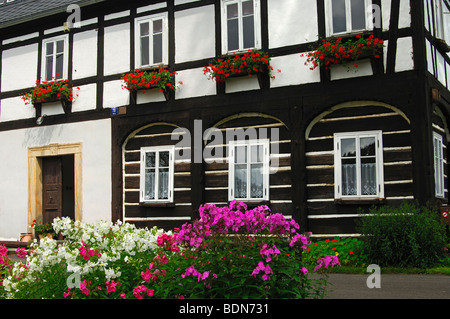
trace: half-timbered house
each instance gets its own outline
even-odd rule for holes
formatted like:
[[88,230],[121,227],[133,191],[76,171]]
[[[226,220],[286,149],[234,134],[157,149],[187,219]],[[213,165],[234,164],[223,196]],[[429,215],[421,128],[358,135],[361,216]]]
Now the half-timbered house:
[[[115,0],[2,0],[0,4],[0,239],[11,239],[28,230],[33,220],[49,221],[58,215],[88,222],[102,219],[127,221],[141,227],[157,226],[169,229],[197,218],[199,204],[210,203],[222,206],[237,198],[252,207],[263,204],[299,222],[303,230],[316,236],[357,235],[355,227],[359,211],[375,205],[397,205],[403,201],[431,202],[438,206],[448,202],[448,156],[450,101],[450,2],[446,0],[177,0],[120,1]],[[355,64],[308,67],[308,54],[326,39],[371,37],[383,40],[384,48],[374,56],[361,57]],[[204,68],[214,59],[228,59],[255,49],[267,52],[273,70],[271,76],[266,72],[259,76],[231,77],[222,82],[208,78]],[[162,66],[175,75],[176,89],[168,94],[154,90],[131,92],[123,88],[122,76],[135,70],[148,70]],[[20,96],[35,86],[36,81],[64,78],[77,95],[73,101],[36,101],[27,105]],[[244,132],[245,139],[219,139],[229,133]]]

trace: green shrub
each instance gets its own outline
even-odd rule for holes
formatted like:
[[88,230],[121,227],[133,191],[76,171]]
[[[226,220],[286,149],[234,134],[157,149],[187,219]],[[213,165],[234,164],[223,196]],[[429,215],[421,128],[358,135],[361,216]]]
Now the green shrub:
[[374,263],[382,266],[427,268],[436,264],[443,256],[446,242],[445,227],[436,211],[432,208],[409,203],[403,203],[398,207],[383,206],[370,208],[369,214],[361,214],[361,217],[358,229],[362,236],[362,247],[370,263]]

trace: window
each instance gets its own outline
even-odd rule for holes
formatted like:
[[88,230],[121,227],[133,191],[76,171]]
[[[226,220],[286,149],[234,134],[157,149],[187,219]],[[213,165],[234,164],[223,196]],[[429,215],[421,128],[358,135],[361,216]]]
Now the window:
[[436,37],[445,40],[448,45],[450,45],[450,0],[435,0],[434,4],[435,4],[434,12],[435,16],[435,28],[434,32]]
[[60,37],[43,40],[42,59],[42,78],[45,80],[49,80],[53,78],[60,79],[65,79],[67,76],[68,55],[67,44],[67,36]]
[[327,18],[328,28],[328,34],[331,35],[356,32],[362,31],[367,29],[366,9],[369,4],[367,0],[328,0],[327,4],[328,20]]
[[334,134],[335,162],[335,195],[336,199],[347,198],[384,198],[382,146],[382,131],[372,131],[374,132],[338,133]]
[[168,63],[168,37],[167,14],[156,15],[148,17],[136,19],[135,28],[135,36],[136,68],[155,66],[155,65]]
[[260,0],[222,0],[222,48],[224,54],[237,51],[242,51],[256,48],[260,48],[260,13],[259,4]]
[[174,146],[170,146],[168,147],[147,147],[141,148],[140,198],[140,202],[144,203],[161,202],[173,202],[173,189],[174,155]]
[[236,199],[250,201],[265,200],[269,199],[269,140],[253,140],[251,141],[233,141],[229,143],[229,200]]
[[434,132],[433,135],[434,157],[435,177],[435,193],[436,197],[443,198],[444,196],[444,169],[443,146],[443,140],[442,136]]

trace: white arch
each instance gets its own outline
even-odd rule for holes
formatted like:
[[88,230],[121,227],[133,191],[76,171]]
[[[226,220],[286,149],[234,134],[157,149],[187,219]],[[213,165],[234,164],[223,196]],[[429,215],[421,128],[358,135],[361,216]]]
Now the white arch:
[[361,101],[356,101],[344,102],[336,105],[325,111],[313,119],[310,123],[306,129],[305,134],[305,139],[307,140],[309,139],[309,135],[311,131],[315,124],[316,124],[326,116],[340,109],[345,108],[357,107],[376,106],[384,107],[390,109],[395,112],[402,116],[410,125],[411,123],[409,119],[404,112],[397,108],[393,106],[382,102],[374,101],[368,101],[365,100]]

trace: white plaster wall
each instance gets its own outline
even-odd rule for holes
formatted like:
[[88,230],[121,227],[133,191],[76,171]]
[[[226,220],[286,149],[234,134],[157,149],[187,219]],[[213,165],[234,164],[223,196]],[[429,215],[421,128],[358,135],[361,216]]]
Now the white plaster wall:
[[96,30],[93,30],[74,34],[73,53],[73,79],[78,79],[91,76],[95,76],[97,72],[97,46],[98,42],[97,35],[98,32]]
[[0,132],[0,141],[2,148],[9,151],[0,152],[0,181],[0,185],[0,240],[10,239],[17,240],[21,232],[27,232],[28,164],[28,147],[43,146],[55,143],[82,143],[82,213],[84,222],[93,222],[101,219],[110,221],[111,215],[111,124],[110,119],[101,120],[50,126],[37,127],[10,131]]
[[310,66],[305,64],[306,60],[307,52],[305,52],[303,57],[301,57],[301,53],[271,58],[271,65],[273,68],[272,75],[276,77],[270,81],[272,88],[276,87],[294,85],[304,84],[309,83],[320,82],[320,72],[318,67],[314,70],[310,70]]
[[77,112],[91,110],[95,109],[96,107],[97,88],[96,84],[89,84],[87,85],[80,86],[80,90],[74,89],[74,93],[78,93],[78,97],[75,97],[75,99],[72,103],[72,112]]
[[195,60],[213,57],[215,56],[215,17],[214,6],[212,5],[207,6],[180,11],[175,13],[175,34],[176,48],[175,57],[176,63],[180,63]]
[[179,5],[188,3],[197,2],[201,0],[175,0],[174,4],[177,5]]
[[437,52],[436,54],[437,60],[437,77],[438,81],[446,87],[446,74],[445,65],[446,63],[444,58],[441,53]]
[[411,36],[404,38],[399,38],[397,41],[397,51],[395,71],[398,72],[406,71],[414,69],[413,50],[413,45]]
[[128,90],[122,88],[123,81],[119,80],[104,82],[103,97],[103,108],[110,108],[117,107],[129,104],[130,94]]
[[137,91],[136,97],[137,99],[136,103],[139,104],[149,103],[154,102],[158,102],[165,101],[165,98],[164,93],[158,91],[160,90],[151,89],[148,89],[148,90]]
[[1,84],[2,92],[11,91],[34,86],[36,81],[38,54],[38,44],[32,44],[25,46],[19,47],[3,51],[2,58],[2,80]]
[[[315,0],[306,0],[302,1],[294,0],[268,0],[268,15],[269,37],[269,48],[273,48],[305,43],[314,41],[318,39],[317,6]],[[289,11],[285,9],[289,7]]]
[[183,83],[175,92],[175,99],[181,99],[195,97],[207,96],[216,94],[216,82],[207,78],[209,77],[203,74],[203,68],[197,68],[195,69],[190,69],[181,71],[177,71],[176,82],[180,81]]
[[[400,0],[400,12],[398,26],[400,28],[405,28],[410,27],[411,23],[410,4],[410,0]],[[390,22],[391,4],[392,0],[381,0],[382,8],[382,19],[383,23],[382,24],[383,30],[388,30],[390,27]]]
[[245,91],[258,90],[261,88],[260,87],[257,76],[251,76],[253,77],[246,76],[242,76],[244,77],[239,77],[227,79],[225,83],[225,93],[231,93]]
[[355,67],[353,62],[345,64],[333,65],[330,70],[330,79],[333,80],[345,79],[373,75],[373,72],[371,64],[370,59],[363,59],[356,62],[359,67]]
[[31,118],[35,116],[35,110],[31,104],[25,106],[25,102],[24,102],[21,97],[15,97],[11,98],[0,100],[0,122],[4,122],[17,120],[22,119]]
[[130,26],[129,22],[124,24],[116,25],[105,28],[104,43],[104,74],[107,75],[115,74],[130,71]]

